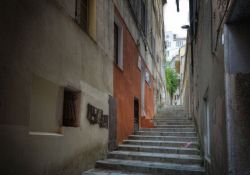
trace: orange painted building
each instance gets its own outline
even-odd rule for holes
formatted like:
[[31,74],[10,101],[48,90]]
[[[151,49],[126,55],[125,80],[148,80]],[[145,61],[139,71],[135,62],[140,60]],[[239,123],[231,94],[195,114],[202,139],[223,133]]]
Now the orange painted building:
[[[114,80],[113,82],[114,96],[116,100],[117,104],[117,142],[120,143],[130,135],[134,132],[135,100],[138,102],[139,127],[153,127],[153,126],[149,119],[151,119],[154,115],[154,101],[153,84],[153,80],[151,77],[151,88],[145,81],[145,110],[146,116],[142,117],[141,114],[141,71],[138,66],[138,59],[140,54],[136,44],[121,16],[115,7],[116,21],[114,34],[115,39],[117,39],[114,44],[118,44],[118,35],[122,35],[122,44],[120,44],[122,52],[122,65],[116,58],[114,62],[113,75]],[[113,54],[118,57],[118,52]],[[119,31],[123,32],[119,34]],[[119,30],[118,27],[122,28]]]

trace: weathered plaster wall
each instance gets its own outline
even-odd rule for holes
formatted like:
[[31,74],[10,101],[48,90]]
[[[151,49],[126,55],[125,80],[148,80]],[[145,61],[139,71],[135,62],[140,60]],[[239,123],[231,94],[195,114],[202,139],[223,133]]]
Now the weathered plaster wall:
[[[43,175],[56,174],[80,174],[81,171],[92,167],[97,159],[101,159],[105,156],[108,139],[108,133],[107,129],[100,129],[98,125],[90,125],[86,118],[87,109],[87,103],[90,103],[104,110],[104,114],[108,114],[108,95],[113,93],[113,35],[113,5],[112,1],[99,1],[97,4],[97,31],[96,41],[94,41],[75,23],[74,18],[75,1],[46,1],[18,0],[6,1],[0,1],[0,27],[0,39],[1,37],[0,52],[1,57],[0,64],[0,79],[1,83],[0,92],[0,135],[1,139],[0,152],[1,174],[45,174]],[[59,132],[30,133],[30,120],[32,83],[34,75],[41,77],[61,88],[61,87],[70,86],[82,91],[81,116],[80,127],[75,128],[67,127],[62,127],[59,120],[58,123]],[[43,111],[45,116],[47,111]]]
[[138,98],[140,103],[141,96],[140,93],[140,84],[141,74],[139,69],[137,65],[139,56],[138,49],[125,24],[117,9],[116,8],[115,12],[123,28],[123,71],[118,66],[114,64],[114,96],[117,102],[117,142],[120,143],[130,135],[134,130],[134,97]]
[[[217,10],[213,5],[213,11],[211,7],[211,1],[200,1],[198,9],[198,25],[195,38],[194,39],[194,70],[192,86],[193,90],[192,96],[193,100],[192,102],[194,106],[193,110],[193,114],[196,120],[197,126],[198,124],[199,135],[201,139],[201,144],[203,151],[204,149],[205,116],[205,102],[204,97],[208,99],[209,114],[211,126],[210,138],[211,154],[210,161],[205,158],[205,165],[208,174],[214,174],[227,175],[227,153],[226,130],[226,121],[225,98],[224,73],[224,49],[222,41],[222,34],[220,30],[213,30],[212,27],[216,28],[219,19],[217,15],[215,19],[213,16]],[[219,31],[217,45],[211,43],[215,43],[217,31]],[[219,7],[222,4],[214,2],[213,4],[217,8],[216,3]]]
[[229,165],[229,169],[230,175],[239,174],[249,174],[250,171],[249,164],[250,163],[249,158],[250,153],[249,148],[250,141],[249,132],[249,77],[250,70],[249,54],[249,44],[248,44],[250,37],[249,33],[250,23],[247,21],[236,21],[228,24],[225,28],[225,66],[226,76],[227,106],[227,124],[228,145]]
[[[137,46],[122,17],[117,8],[115,12],[123,28],[123,71],[118,66],[114,64],[114,96],[117,101],[117,140],[119,144],[130,135],[134,130],[134,100],[135,96],[139,100],[140,116],[142,115],[141,110],[141,71],[138,66],[138,60],[140,53]],[[151,77],[151,88],[145,81],[145,110],[147,119],[151,119],[154,115],[154,99],[153,86],[152,88],[153,83],[153,79]],[[139,124],[142,128],[145,122]],[[146,67],[145,70],[149,71]],[[142,64],[144,63],[142,60]]]

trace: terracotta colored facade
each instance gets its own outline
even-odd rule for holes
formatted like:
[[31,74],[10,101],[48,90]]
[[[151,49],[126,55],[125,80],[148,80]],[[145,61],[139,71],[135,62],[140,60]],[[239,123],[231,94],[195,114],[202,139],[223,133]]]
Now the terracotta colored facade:
[[134,132],[134,98],[138,98],[139,102],[140,127],[145,126],[152,127],[148,119],[154,115],[153,92],[153,87],[149,87],[147,83],[145,83],[145,107],[147,114],[144,120],[141,117],[141,72],[138,66],[138,62],[139,52],[136,44],[133,38],[129,32],[117,9],[116,8],[115,12],[123,28],[123,70],[119,68],[116,64],[114,64],[113,75],[114,79],[113,83],[114,89],[114,96],[117,102],[117,142],[120,143],[130,135]]

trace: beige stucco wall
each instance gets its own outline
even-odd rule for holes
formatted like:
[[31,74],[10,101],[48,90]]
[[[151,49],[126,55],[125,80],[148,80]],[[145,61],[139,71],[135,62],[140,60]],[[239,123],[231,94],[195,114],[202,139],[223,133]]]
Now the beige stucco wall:
[[[108,95],[113,95],[113,35],[113,5],[112,1],[99,1],[96,5],[97,18],[96,25],[96,40],[91,39],[74,21],[75,0],[53,1],[11,0],[13,1],[1,1],[0,6],[4,7],[0,12],[0,36],[1,40],[0,53],[1,57],[0,64],[0,133],[1,142],[0,147],[0,154],[1,174],[42,174],[46,175],[53,174],[68,174],[72,175],[77,174],[86,169],[93,167],[96,160],[104,157],[107,149],[108,135],[108,129],[100,129],[98,125],[90,125],[86,118],[87,108],[87,102],[104,110],[104,114],[108,114]],[[81,90],[81,118],[80,127],[60,127],[61,98],[60,88],[69,86]],[[51,83],[49,90],[47,99],[54,107],[49,106],[42,112],[40,108],[34,111],[32,90],[36,89],[43,92],[44,88],[34,87],[34,77],[39,77]],[[50,116],[46,114],[51,114],[46,126],[41,128],[36,117]],[[56,104],[59,111],[53,111]],[[40,105],[39,101],[36,106]]]

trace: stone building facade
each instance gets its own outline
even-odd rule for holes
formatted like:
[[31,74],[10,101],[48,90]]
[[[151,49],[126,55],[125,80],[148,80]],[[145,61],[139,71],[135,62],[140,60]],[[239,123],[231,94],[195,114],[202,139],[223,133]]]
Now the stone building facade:
[[[1,141],[0,152],[1,174],[61,174],[77,174],[94,166],[96,160],[104,158],[107,152],[109,143],[117,144],[134,131],[134,99],[137,99],[139,120],[138,126],[150,126],[150,120],[154,115],[157,109],[161,104],[161,94],[165,89],[165,82],[160,73],[162,68],[163,50],[163,32],[162,5],[165,1],[139,1],[145,5],[147,33],[143,38],[141,34],[141,25],[134,19],[130,2],[122,0],[53,0],[47,1],[39,0],[35,1],[27,0],[0,1],[0,23],[1,27],[0,31],[1,41],[0,78],[1,82],[0,91],[0,135]],[[122,48],[123,62],[117,62],[115,55],[116,47]],[[123,31],[123,41],[114,39]],[[123,30],[118,30],[121,25]],[[121,63],[123,70],[119,68]],[[115,137],[111,134],[115,132]]]
[[248,53],[249,49],[249,24],[250,14],[248,9],[250,5],[248,1],[240,0],[236,1],[230,0],[224,0],[216,1],[214,0],[202,1],[190,0],[190,18],[191,24],[189,30],[189,34],[187,48],[187,59],[185,67],[183,98],[187,108],[194,117],[199,130],[199,134],[203,151],[207,173],[212,175],[217,174],[224,175],[249,174],[249,154],[250,156],[249,147],[250,140],[249,133],[249,103],[249,81],[250,65]]
[[[118,107],[117,116],[118,141],[119,143],[134,131],[135,123],[139,121],[141,127],[152,127],[151,119],[153,118],[156,112],[157,108],[163,105],[164,99],[161,94],[165,91],[165,80],[162,76],[164,47],[163,45],[164,41],[163,24],[163,1],[159,0],[155,1],[146,1],[115,1],[115,14],[121,25],[123,33],[123,62],[122,67],[120,63],[114,65],[114,95],[116,98]],[[139,103],[139,116],[138,121],[134,121],[134,103]]]

